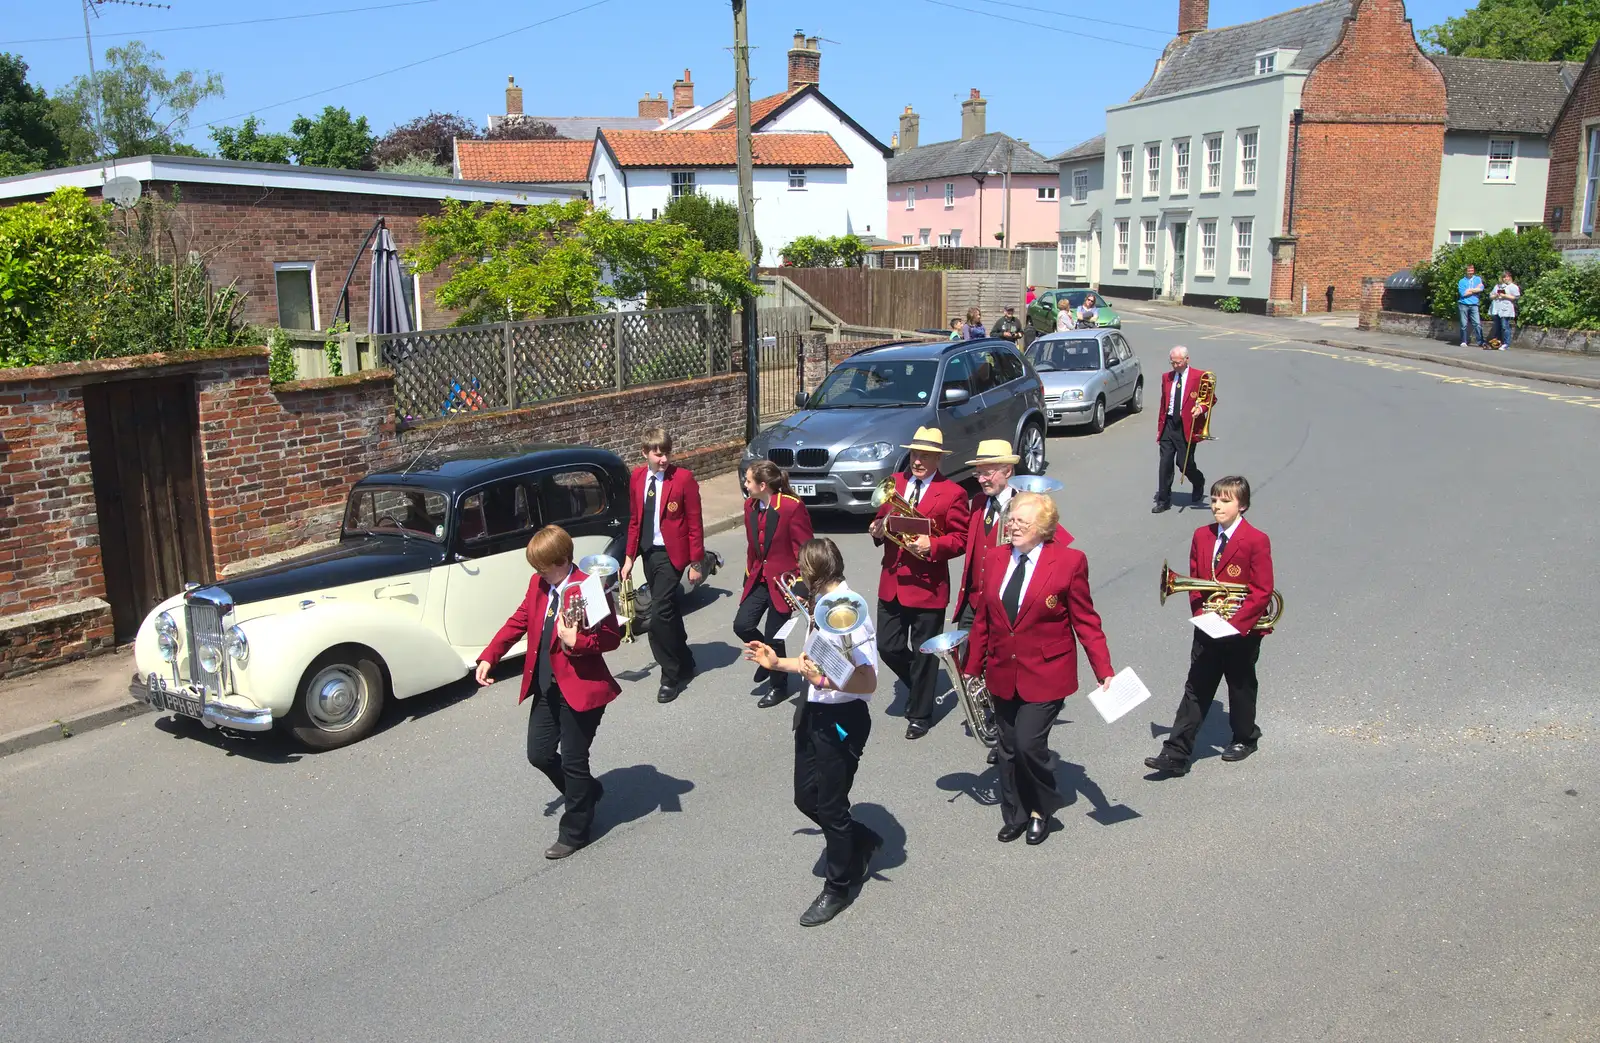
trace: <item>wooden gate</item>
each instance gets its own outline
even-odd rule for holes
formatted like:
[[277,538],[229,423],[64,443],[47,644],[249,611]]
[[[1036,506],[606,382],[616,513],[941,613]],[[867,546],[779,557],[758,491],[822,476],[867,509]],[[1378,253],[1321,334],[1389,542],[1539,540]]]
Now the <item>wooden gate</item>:
[[803,354],[803,335],[810,330],[811,310],[806,305],[762,309],[758,311],[760,410],[760,421],[764,424],[786,417],[795,411],[795,395],[802,387],[800,372]]
[[141,621],[158,602],[182,590],[185,582],[209,582],[212,577],[210,546],[206,528],[198,447],[197,398],[192,379],[136,380],[89,385],[84,388],[85,420],[98,517],[103,571],[118,642],[132,639]]

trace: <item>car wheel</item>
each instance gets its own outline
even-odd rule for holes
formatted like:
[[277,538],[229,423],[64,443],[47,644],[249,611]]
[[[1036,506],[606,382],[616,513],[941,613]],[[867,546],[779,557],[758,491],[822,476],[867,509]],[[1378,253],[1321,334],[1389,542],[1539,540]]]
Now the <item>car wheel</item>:
[[1136,414],[1142,412],[1144,405],[1144,387],[1142,377],[1136,381],[1136,385],[1132,396],[1129,401],[1128,406],[1129,412]]
[[1097,434],[1103,432],[1106,425],[1106,401],[1102,395],[1096,399],[1093,414],[1089,426],[1091,431]]
[[328,750],[348,745],[363,739],[373,731],[381,715],[386,693],[383,669],[375,655],[365,648],[347,646],[324,653],[306,671],[289,717],[289,730],[294,739],[309,749]]
[[1020,473],[1028,475],[1042,475],[1046,468],[1044,431],[1038,423],[1031,422],[1024,427],[1019,437],[1016,452],[1020,459],[1019,466]]

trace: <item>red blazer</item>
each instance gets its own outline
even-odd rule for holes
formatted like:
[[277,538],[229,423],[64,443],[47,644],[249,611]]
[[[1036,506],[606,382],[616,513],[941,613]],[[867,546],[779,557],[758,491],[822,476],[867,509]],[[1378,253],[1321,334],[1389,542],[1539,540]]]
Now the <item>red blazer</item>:
[[[981,594],[986,570],[987,550],[993,547],[996,534],[984,532],[984,514],[987,509],[989,497],[980,491],[972,496],[969,503],[970,518],[966,554],[952,617],[958,618],[970,601],[976,610],[977,597]],[[1058,524],[1054,539],[1064,545],[1070,543],[1074,537]],[[996,530],[1000,530],[1000,520],[996,519]],[[1002,533],[1001,545],[1008,544]]]
[[992,697],[1043,703],[1073,695],[1078,687],[1077,642],[1082,644],[1097,681],[1115,674],[1100,619],[1091,601],[1086,556],[1057,539],[1045,543],[1021,604],[1016,624],[1012,624],[1001,602],[1000,578],[1005,574],[1012,548],[1006,545],[986,552],[985,571],[996,579],[982,593],[970,637],[966,671],[983,675]]
[[[783,574],[797,570],[797,558],[800,547],[814,536],[808,510],[802,502],[792,495],[775,494],[765,515],[765,524],[759,533],[756,528],[756,519],[762,516],[756,499],[747,499],[744,509],[744,521],[747,538],[747,561],[740,601],[748,598],[759,582],[766,581],[773,605],[779,612],[789,612],[788,605],[778,581]],[[767,549],[764,556],[761,549],[764,543]]]
[[[1266,534],[1242,518],[1216,565],[1215,576],[1212,567],[1218,528],[1215,523],[1198,528],[1193,535],[1190,559],[1190,574],[1198,578],[1246,584],[1249,588],[1241,607],[1228,621],[1242,634],[1249,634],[1266,609],[1275,582],[1270,543]],[[1203,612],[1204,596],[1200,593],[1190,593],[1192,613],[1197,616]]]
[[[620,687],[613,678],[603,658],[603,653],[618,648],[622,632],[614,612],[593,629],[579,630],[574,648],[567,650],[553,627],[551,637],[551,670],[565,700],[574,710],[585,711],[609,704],[620,692]],[[522,603],[477,658],[492,665],[498,662],[517,641],[527,636],[531,644],[536,644],[542,628],[547,601],[552,588],[535,573]],[[535,681],[537,657],[531,646],[525,659],[519,704],[527,698]],[[586,578],[584,573],[575,569],[565,593],[568,600],[577,596],[576,584]]]
[[[969,520],[968,495],[960,485],[936,472],[925,486],[917,508],[918,514],[935,520],[942,535],[933,538],[929,559],[921,559],[887,540],[874,540],[883,548],[882,567],[878,587],[878,599],[893,600],[908,608],[943,610],[949,603],[950,576],[948,562],[964,553],[967,544]],[[903,495],[912,482],[905,473],[897,473],[894,477],[896,491]],[[875,515],[882,519],[889,511],[886,503]]]
[[[1185,441],[1193,441],[1193,428],[1197,418],[1193,414],[1194,407],[1197,403],[1199,378],[1207,373],[1192,366],[1187,367],[1181,412]],[[1161,394],[1157,411],[1158,430],[1157,435],[1159,441],[1164,428],[1172,391],[1173,372],[1169,369],[1162,375]]]
[[[702,510],[698,484],[689,470],[669,464],[665,469],[657,494],[661,501],[660,531],[672,565],[680,570],[705,558]],[[637,559],[642,554],[638,544],[648,468],[641,465],[632,472],[630,484],[630,519],[624,554]]]

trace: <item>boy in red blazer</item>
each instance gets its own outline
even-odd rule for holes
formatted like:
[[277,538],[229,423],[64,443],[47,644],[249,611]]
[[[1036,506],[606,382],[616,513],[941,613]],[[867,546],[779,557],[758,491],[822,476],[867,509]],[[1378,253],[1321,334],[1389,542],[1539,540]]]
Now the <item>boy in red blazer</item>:
[[[786,573],[798,573],[799,550],[814,534],[806,506],[790,492],[786,474],[771,461],[761,460],[750,465],[743,479],[748,498],[743,511],[747,541],[747,560],[740,604],[733,625],[740,643],[760,642],[771,645],[778,630],[791,618],[792,610],[779,581]],[[766,685],[757,706],[768,709],[788,699],[789,689],[787,675],[758,665],[753,682],[758,686]],[[765,631],[760,627],[763,614],[767,618]]]
[[691,582],[699,583],[706,554],[703,539],[703,522],[699,488],[691,471],[670,464],[673,442],[670,434],[660,427],[644,431],[641,441],[646,464],[633,470],[630,485],[630,518],[622,574],[630,573],[635,558],[641,560],[650,596],[649,640],[653,656],[661,669],[661,683],[657,698],[660,703],[672,702],[685,689],[697,671],[688,643],[679,602],[681,573],[687,566]]
[[916,652],[920,645],[940,632],[950,596],[950,560],[961,555],[966,548],[969,513],[967,495],[961,486],[939,474],[938,466],[945,450],[940,429],[920,426],[911,442],[901,447],[911,451],[908,471],[894,475],[895,491],[914,506],[916,514],[933,520],[933,534],[910,537],[915,550],[904,550],[886,538],[888,503],[879,509],[868,531],[884,551],[878,588],[877,646],[881,659],[908,688],[906,739],[918,739],[930,731],[938,669],[935,657]]
[[[1239,636],[1213,638],[1195,628],[1188,675],[1174,724],[1160,754],[1143,762],[1160,776],[1182,776],[1188,772],[1196,738],[1221,680],[1226,676],[1232,741],[1222,754],[1223,762],[1239,762],[1255,752],[1261,733],[1256,724],[1257,686],[1256,665],[1265,631],[1254,629],[1268,606],[1275,583],[1268,535],[1250,525],[1243,516],[1250,506],[1250,485],[1245,477],[1228,475],[1211,486],[1211,508],[1216,523],[1197,528],[1191,542],[1190,575],[1249,587],[1240,608],[1227,620]],[[1202,593],[1190,593],[1192,614],[1204,612]]]
[[1170,372],[1163,374],[1158,422],[1158,445],[1160,453],[1158,488],[1152,513],[1160,513],[1170,509],[1174,468],[1187,458],[1185,477],[1193,486],[1193,503],[1200,504],[1203,500],[1203,475],[1195,462],[1194,439],[1195,425],[1207,410],[1199,401],[1198,390],[1200,379],[1208,372],[1190,367],[1188,348],[1176,345],[1169,354]]
[[596,805],[603,793],[603,785],[589,773],[589,750],[606,706],[621,692],[602,656],[618,647],[622,635],[614,613],[592,628],[569,625],[563,617],[562,606],[582,599],[578,588],[586,576],[572,564],[573,542],[566,530],[551,524],[533,535],[525,554],[535,573],[522,603],[479,656],[475,674],[479,685],[490,685],[490,669],[523,637],[529,639],[518,703],[534,698],[528,726],[527,757],[565,797],[566,809],[560,820],[558,838],[545,852],[546,859],[563,859],[588,844]]
[[985,551],[987,576],[969,640],[967,672],[985,679],[995,710],[1000,789],[1003,824],[996,839],[1007,844],[1026,833],[1028,845],[1042,844],[1051,829],[1052,815],[1066,802],[1056,787],[1048,745],[1049,733],[1067,698],[1078,689],[1077,645],[1081,643],[1095,677],[1102,683],[1115,675],[1101,623],[1090,596],[1086,555],[1057,538],[1059,513],[1051,498],[1037,493],[1018,493],[1011,500],[1009,543]]

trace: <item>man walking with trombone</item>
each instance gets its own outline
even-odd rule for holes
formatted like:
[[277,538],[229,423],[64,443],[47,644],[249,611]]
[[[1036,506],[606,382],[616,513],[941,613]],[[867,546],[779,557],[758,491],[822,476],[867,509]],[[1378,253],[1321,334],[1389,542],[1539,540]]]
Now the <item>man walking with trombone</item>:
[[[1215,402],[1214,377],[1208,372],[1190,367],[1188,349],[1180,344],[1169,352],[1170,372],[1163,375],[1161,387],[1161,411],[1158,421],[1158,444],[1160,455],[1157,491],[1152,513],[1161,513],[1170,510],[1174,469],[1180,467],[1193,488],[1192,503],[1198,506],[1204,502],[1204,477],[1195,460],[1195,444],[1202,419]],[[1202,384],[1207,392],[1202,395]]]

